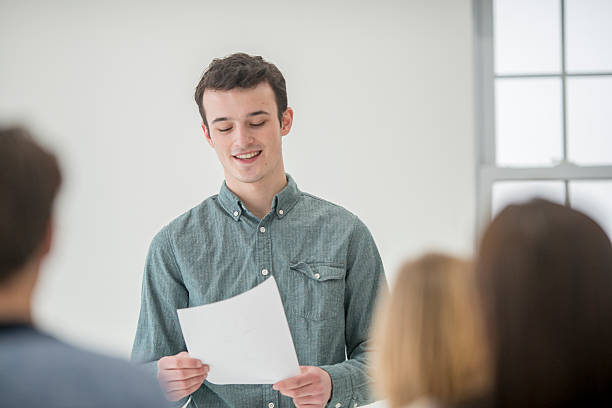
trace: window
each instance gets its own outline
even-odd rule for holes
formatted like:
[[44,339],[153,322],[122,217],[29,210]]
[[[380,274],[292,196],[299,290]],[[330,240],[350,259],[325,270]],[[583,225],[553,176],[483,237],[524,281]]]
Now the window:
[[540,197],[574,207],[591,215],[612,237],[612,47],[608,46],[612,36],[612,0],[474,0],[476,73],[477,151],[477,215],[479,231],[499,211],[507,204]]

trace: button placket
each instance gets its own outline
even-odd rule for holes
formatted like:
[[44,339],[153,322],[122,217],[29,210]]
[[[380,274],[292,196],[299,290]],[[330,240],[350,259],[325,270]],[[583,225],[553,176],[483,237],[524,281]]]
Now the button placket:
[[257,229],[256,238],[257,257],[260,276],[262,278],[266,278],[271,275],[272,267],[271,244],[271,238],[270,233],[263,224],[266,223],[267,217],[259,224]]
[[271,385],[262,386],[263,398],[263,408],[277,408],[280,406],[278,396],[278,391],[273,390]]

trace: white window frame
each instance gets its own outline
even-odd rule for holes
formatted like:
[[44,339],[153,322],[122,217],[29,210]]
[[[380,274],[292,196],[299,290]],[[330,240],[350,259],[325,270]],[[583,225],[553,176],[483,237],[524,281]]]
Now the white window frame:
[[[598,166],[586,166],[573,164],[567,160],[567,101],[566,82],[568,77],[612,76],[612,72],[566,73],[566,41],[565,22],[566,0],[561,0],[561,69],[561,73],[496,75],[494,69],[494,36],[493,0],[473,0],[475,77],[476,169],[476,220],[477,238],[492,216],[492,190],[494,182],[503,181],[539,181],[546,180],[563,181],[565,185],[565,205],[570,205],[568,182],[578,180],[612,180],[612,165]],[[496,162],[495,127],[495,81],[499,78],[560,78],[562,87],[562,133],[563,159],[558,165],[551,167],[526,167],[520,168],[498,166]]]

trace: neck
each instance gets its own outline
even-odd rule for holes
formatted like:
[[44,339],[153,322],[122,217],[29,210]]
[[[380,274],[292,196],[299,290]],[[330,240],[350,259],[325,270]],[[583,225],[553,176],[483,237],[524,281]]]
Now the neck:
[[38,274],[38,269],[37,265],[28,265],[0,285],[0,322],[15,323],[31,323],[32,319],[31,314],[31,303],[33,291]]
[[242,202],[252,214],[261,219],[270,211],[274,196],[284,188],[287,184],[287,179],[283,168],[281,165],[281,171],[262,179],[252,183],[244,183],[231,178],[226,177],[226,182],[227,186]]

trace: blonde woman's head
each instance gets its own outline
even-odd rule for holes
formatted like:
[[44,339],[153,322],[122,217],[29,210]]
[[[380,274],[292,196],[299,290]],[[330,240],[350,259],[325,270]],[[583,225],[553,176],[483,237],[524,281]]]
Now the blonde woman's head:
[[381,298],[373,326],[372,336],[374,349],[372,367],[375,385],[380,397],[387,399],[392,408],[401,407],[420,397],[430,397],[445,403],[450,403],[465,399],[482,392],[486,386],[489,372],[486,355],[481,320],[473,282],[472,266],[469,262],[439,254],[428,254],[414,261],[404,264],[400,270],[389,296]]

